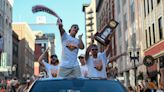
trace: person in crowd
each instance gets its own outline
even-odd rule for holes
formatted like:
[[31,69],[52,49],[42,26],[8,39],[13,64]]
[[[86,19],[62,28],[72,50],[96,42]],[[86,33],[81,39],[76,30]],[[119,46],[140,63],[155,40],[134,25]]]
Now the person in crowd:
[[49,49],[48,47],[39,58],[38,61],[41,65],[45,67],[46,72],[49,78],[57,77],[58,71],[58,67],[59,61],[57,55],[53,54],[55,55],[51,55],[50,60],[50,64],[46,62],[45,63],[45,59],[44,61],[43,59],[48,51]]
[[25,86],[26,88],[26,81],[22,81],[21,80],[20,85],[17,90],[17,92],[24,92]]
[[160,79],[161,85],[163,85],[164,87],[164,61],[161,61],[160,64],[160,72],[161,78]]
[[134,91],[132,87],[133,86],[128,86],[127,90],[128,88],[128,92],[134,92]]
[[78,57],[81,65],[80,66],[82,77],[87,77],[88,75],[88,69],[86,65],[85,58],[84,59],[85,55],[83,54],[82,54]]
[[0,89],[0,92],[6,92],[5,89],[5,87],[3,85]]
[[159,80],[159,85],[157,90],[155,91],[158,92],[164,92],[164,86],[161,80],[161,76]]
[[14,77],[14,79],[13,77],[11,81],[10,79],[11,92],[16,92],[16,87],[18,83],[18,81],[16,77]]
[[59,67],[59,72],[58,76],[61,77],[81,77],[81,73],[79,64],[77,60],[78,50],[80,49],[84,49],[84,45],[82,39],[82,35],[84,34],[79,35],[77,40],[76,36],[77,32],[78,34],[79,28],[77,24],[73,24],[70,29],[69,32],[69,34],[67,34],[63,27],[63,25],[61,19],[58,19],[58,27],[60,31],[61,38],[62,44],[62,49],[61,62]]
[[142,85],[137,85],[137,92],[144,92],[144,89],[140,86]]
[[155,83],[149,78],[148,79],[148,88],[152,89],[156,89],[157,87]]

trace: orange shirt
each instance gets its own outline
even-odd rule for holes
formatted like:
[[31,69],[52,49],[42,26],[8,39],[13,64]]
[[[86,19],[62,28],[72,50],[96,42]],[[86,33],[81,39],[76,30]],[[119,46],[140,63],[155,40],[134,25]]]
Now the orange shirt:
[[148,84],[148,88],[155,89],[156,87],[156,86],[153,82],[149,82]]

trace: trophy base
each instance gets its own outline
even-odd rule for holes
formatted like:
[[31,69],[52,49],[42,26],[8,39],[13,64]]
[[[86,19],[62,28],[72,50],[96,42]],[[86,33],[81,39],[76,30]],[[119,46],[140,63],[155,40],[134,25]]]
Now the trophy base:
[[105,40],[98,36],[96,36],[95,39],[97,41],[103,45],[106,46],[108,43],[109,45],[109,40]]

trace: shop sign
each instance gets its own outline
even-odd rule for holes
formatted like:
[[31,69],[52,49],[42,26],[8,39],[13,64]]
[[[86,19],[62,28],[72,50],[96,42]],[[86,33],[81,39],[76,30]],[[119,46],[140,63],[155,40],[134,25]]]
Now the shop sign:
[[143,60],[143,64],[148,67],[152,66],[155,62],[155,59],[150,55],[146,55],[148,56],[145,56]]

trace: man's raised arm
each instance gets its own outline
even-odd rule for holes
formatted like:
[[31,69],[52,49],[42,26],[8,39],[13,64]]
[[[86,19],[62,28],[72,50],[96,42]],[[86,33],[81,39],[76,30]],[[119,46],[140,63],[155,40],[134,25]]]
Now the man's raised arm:
[[42,54],[39,58],[38,61],[43,67],[44,65],[42,61],[45,55],[49,49],[49,46]]
[[57,20],[58,27],[60,31],[60,32],[61,37],[65,32],[65,30],[63,28],[62,20],[60,19]]

